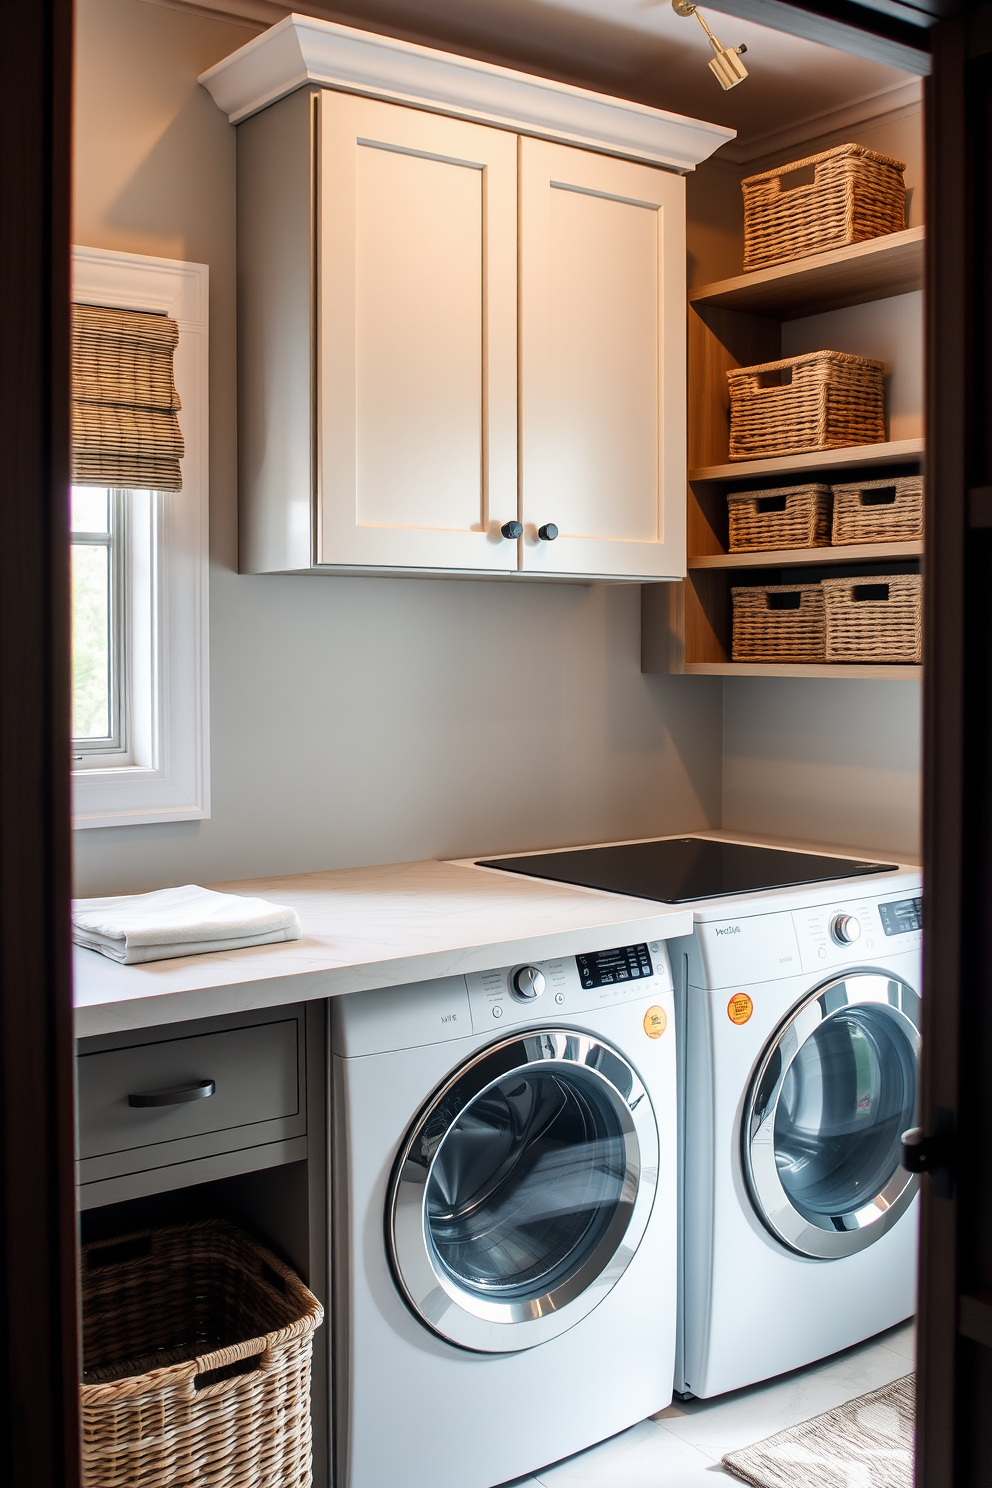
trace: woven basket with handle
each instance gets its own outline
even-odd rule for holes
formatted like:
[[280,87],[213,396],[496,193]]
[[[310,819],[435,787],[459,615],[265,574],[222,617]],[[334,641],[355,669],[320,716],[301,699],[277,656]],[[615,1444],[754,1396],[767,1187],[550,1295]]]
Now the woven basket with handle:
[[846,144],[742,180],[744,204],[744,272],[748,272],[900,231],[906,227],[904,163],[855,144]]
[[885,438],[883,415],[883,363],[841,352],[821,351],[727,371],[730,399],[730,461],[736,461],[788,455],[839,447],[882,442]]
[[765,551],[780,549],[800,549],[829,545],[831,525],[831,490],[829,486],[815,483],[767,490],[732,492],[727,495],[729,519],[729,548],[730,552]]
[[825,661],[825,635],[823,594],[820,584],[733,587],[731,591],[733,610],[732,658],[734,662],[817,663]]
[[82,1251],[83,1381],[80,1387],[83,1488],[281,1488],[309,1488],[311,1481],[310,1381],[313,1332],[323,1319],[321,1305],[289,1268],[233,1226],[214,1220],[167,1229],[142,1231],[117,1240],[90,1244]]
[[831,662],[919,663],[922,658],[922,577],[918,573],[883,577],[831,578],[822,580],[826,621],[826,659]]
[[906,540],[923,537],[923,476],[913,475],[886,479],[879,479],[835,486],[832,528],[832,541],[835,545]]

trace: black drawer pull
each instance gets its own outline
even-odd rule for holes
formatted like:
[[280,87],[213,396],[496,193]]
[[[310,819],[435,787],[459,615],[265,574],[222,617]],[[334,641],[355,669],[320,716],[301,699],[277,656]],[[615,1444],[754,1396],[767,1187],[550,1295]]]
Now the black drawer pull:
[[202,1080],[191,1086],[141,1093],[132,1093],[128,1095],[128,1106],[142,1108],[183,1104],[208,1098],[214,1095],[216,1088],[214,1080]]

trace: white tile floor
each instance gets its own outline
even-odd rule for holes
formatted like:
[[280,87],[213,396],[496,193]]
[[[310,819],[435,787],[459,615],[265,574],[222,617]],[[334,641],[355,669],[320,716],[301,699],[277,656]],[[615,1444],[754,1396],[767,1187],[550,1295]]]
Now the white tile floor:
[[641,1488],[717,1488],[721,1479],[728,1484],[742,1481],[720,1467],[723,1454],[765,1438],[909,1373],[914,1368],[914,1327],[910,1322],[809,1368],[716,1399],[681,1401],[609,1440],[513,1484],[512,1488]]

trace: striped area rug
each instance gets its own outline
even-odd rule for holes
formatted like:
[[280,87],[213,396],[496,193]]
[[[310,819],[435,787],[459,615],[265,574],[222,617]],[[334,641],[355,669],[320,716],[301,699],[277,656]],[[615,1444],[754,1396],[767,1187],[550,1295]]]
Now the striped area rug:
[[915,1376],[911,1374],[757,1443],[724,1456],[723,1467],[756,1488],[912,1488],[915,1408]]

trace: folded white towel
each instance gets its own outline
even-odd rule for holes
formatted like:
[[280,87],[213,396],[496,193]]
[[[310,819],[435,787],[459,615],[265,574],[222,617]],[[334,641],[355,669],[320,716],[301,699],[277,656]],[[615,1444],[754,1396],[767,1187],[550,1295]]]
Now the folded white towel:
[[128,964],[299,939],[302,931],[296,910],[267,901],[212,891],[194,884],[142,894],[73,900],[73,941],[123,963]]

